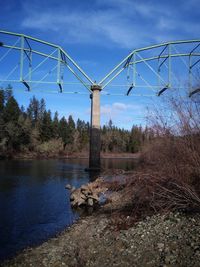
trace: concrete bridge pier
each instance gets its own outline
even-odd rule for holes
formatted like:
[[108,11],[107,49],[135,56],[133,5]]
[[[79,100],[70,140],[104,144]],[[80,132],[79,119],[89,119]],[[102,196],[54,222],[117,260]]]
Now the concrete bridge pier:
[[91,86],[92,94],[90,95],[91,101],[91,119],[90,138],[90,145],[89,164],[89,170],[94,171],[99,171],[101,166],[100,157],[101,142],[100,137],[100,93],[102,89],[101,86],[97,85],[93,85]]

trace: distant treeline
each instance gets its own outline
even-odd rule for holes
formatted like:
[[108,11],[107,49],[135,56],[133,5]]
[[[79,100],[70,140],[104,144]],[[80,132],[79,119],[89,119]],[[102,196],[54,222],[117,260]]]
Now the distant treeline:
[[[53,116],[51,111],[46,109],[45,99],[38,100],[34,95],[31,99],[27,109],[20,107],[13,95],[12,89],[9,85],[6,89],[0,88],[0,157],[16,155],[18,153],[42,155],[43,154],[49,155],[54,154],[62,154],[80,152],[88,152],[89,148],[90,123],[79,119],[75,122],[72,116],[59,118],[57,111]],[[103,152],[122,153],[129,152],[134,153],[139,151],[145,142],[153,138],[153,132],[149,129],[136,126],[133,126],[131,131],[118,128],[114,126],[110,119],[108,125],[104,125],[101,129],[101,149]]]

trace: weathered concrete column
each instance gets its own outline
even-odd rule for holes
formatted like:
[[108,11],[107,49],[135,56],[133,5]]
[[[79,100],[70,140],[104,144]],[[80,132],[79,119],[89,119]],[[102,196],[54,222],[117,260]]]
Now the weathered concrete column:
[[100,132],[100,96],[101,86],[97,85],[92,85],[94,86],[91,86],[92,93],[90,97],[91,97],[91,120],[90,139],[90,146],[89,165],[89,169],[92,170],[100,170],[100,151],[101,147]]

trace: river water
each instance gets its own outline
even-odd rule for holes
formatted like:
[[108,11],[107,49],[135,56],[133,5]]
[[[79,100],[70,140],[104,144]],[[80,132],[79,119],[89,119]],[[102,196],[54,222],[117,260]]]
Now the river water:
[[[50,160],[22,160],[0,161],[0,261],[11,257],[21,250],[27,247],[39,244],[58,233],[78,219],[78,214],[71,209],[69,199],[69,192],[65,188],[66,183],[77,187],[95,179],[96,175],[83,171],[88,165],[88,161],[84,159],[69,160],[63,159],[56,160],[51,158]],[[105,169],[117,168],[118,169],[130,170],[134,168],[136,162],[132,159],[106,159],[101,162]]]

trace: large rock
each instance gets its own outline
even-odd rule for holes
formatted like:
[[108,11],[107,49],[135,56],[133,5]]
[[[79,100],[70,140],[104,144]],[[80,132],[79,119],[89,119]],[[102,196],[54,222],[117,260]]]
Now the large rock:
[[100,205],[100,198],[99,196],[107,191],[107,188],[104,186],[102,186],[103,182],[103,180],[99,178],[95,181],[86,185],[83,185],[79,188],[74,190],[74,188],[71,188],[71,193],[70,197],[71,205],[73,207],[79,208],[77,207],[93,207],[96,205]]
[[80,189],[78,189],[74,190],[71,194],[70,199],[72,207],[78,207],[82,205],[85,205],[85,202],[87,199],[84,194],[81,193]]

